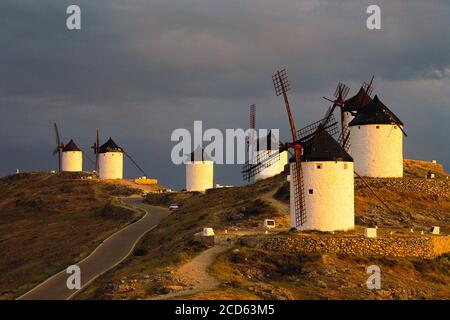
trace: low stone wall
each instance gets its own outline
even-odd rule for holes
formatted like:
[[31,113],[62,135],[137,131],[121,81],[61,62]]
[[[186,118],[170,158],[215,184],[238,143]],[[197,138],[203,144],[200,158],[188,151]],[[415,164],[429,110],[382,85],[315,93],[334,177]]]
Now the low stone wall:
[[350,255],[367,256],[417,257],[431,259],[445,253],[450,252],[450,236],[406,236],[371,238],[366,238],[358,236],[337,237],[325,236],[249,236],[240,238],[240,244],[249,247],[275,251],[279,251],[301,253],[314,253],[312,252]]

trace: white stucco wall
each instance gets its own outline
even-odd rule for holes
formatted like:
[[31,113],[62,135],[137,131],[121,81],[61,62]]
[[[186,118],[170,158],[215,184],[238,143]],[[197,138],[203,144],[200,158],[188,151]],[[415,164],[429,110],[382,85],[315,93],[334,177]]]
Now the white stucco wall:
[[[320,162],[302,162],[306,216],[306,221],[304,225],[296,228],[299,230],[309,230],[330,231],[349,230],[354,228],[354,185],[353,162],[318,161]],[[296,163],[290,163],[290,215],[291,227],[296,227],[295,218],[294,193],[292,173]],[[317,169],[317,165],[321,165],[321,169]],[[309,193],[310,188],[314,193]]]
[[119,152],[108,152],[104,153],[98,153],[99,159],[99,179],[123,179],[123,153]]
[[350,126],[351,143],[349,151],[354,160],[356,172],[363,176],[370,177],[403,177],[403,135],[401,130],[397,125],[385,124],[374,125]]
[[82,170],[82,152],[80,151],[64,151],[66,152],[62,152],[61,160],[61,170],[67,172],[81,172]]
[[[255,180],[256,181],[268,178],[276,175],[284,171],[284,167],[288,162],[288,153],[289,152],[285,151],[281,153],[280,152],[279,160],[268,167],[263,169],[262,171],[255,175],[254,181]],[[257,151],[257,154],[261,154],[259,159],[263,159],[268,156],[272,156],[278,152],[277,150],[266,150],[262,151]],[[269,155],[265,154],[269,153]]]
[[199,191],[203,192],[207,189],[213,188],[213,167],[214,161],[195,161],[191,162],[186,162],[186,191]]

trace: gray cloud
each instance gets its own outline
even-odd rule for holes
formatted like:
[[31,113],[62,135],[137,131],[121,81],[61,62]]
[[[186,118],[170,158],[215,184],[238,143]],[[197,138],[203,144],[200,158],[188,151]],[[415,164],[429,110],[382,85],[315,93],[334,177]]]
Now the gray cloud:
[[[280,66],[288,67],[293,88],[292,99],[296,118],[304,125],[322,115],[328,106],[320,97],[332,94],[337,81],[344,81],[356,91],[363,80],[376,75],[376,90],[384,102],[404,120],[409,136],[405,142],[405,153],[407,157],[428,159],[435,158],[450,166],[448,147],[449,98],[450,43],[443,40],[448,38],[450,5],[447,1],[379,1],[382,11],[382,31],[370,31],[365,28],[366,10],[371,1],[294,0],[272,1],[267,0],[223,1],[193,0],[189,1],[141,0],[76,1],[82,8],[82,32],[68,32],[65,27],[65,9],[72,1],[39,1],[3,0],[0,4],[0,59],[2,66],[0,77],[0,147],[5,153],[0,164],[0,176],[20,168],[32,170],[55,168],[55,161],[50,154],[54,141],[51,122],[59,122],[65,139],[72,137],[87,150],[98,126],[103,138],[112,136],[135,156],[151,174],[170,186],[181,187],[184,180],[184,169],[170,164],[170,132],[179,127],[191,128],[194,120],[204,120],[204,127],[230,128],[247,126],[247,105],[256,102],[258,106],[258,126],[281,128],[282,137],[288,135],[286,118],[281,101],[274,96],[271,81],[271,73]],[[222,166],[216,170],[218,183],[239,183],[239,168]],[[132,176],[139,173],[127,163],[126,174]]]

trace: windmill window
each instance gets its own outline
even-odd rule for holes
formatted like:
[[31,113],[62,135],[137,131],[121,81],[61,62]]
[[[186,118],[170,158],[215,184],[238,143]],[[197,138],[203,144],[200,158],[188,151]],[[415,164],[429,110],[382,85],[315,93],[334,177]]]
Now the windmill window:
[[345,163],[344,165],[344,169],[348,169],[348,164]]
[[309,194],[313,194],[313,189],[309,189]]
[[394,129],[397,129],[397,126],[394,126]]
[[360,126],[358,126],[358,129],[360,129]]
[[322,169],[322,164],[317,164],[316,167],[318,169]]
[[376,125],[376,129],[379,129],[381,127],[377,126]]

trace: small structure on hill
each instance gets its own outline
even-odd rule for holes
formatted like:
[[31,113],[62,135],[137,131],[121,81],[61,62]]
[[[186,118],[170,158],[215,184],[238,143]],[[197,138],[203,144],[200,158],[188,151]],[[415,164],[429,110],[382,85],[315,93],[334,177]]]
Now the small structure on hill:
[[214,236],[215,234],[213,228],[208,227],[204,227],[206,228],[203,228],[203,236],[210,237],[210,236]]
[[365,228],[364,231],[364,236],[367,238],[377,238],[377,228]]
[[437,235],[441,234],[440,233],[440,227],[438,226],[432,226],[431,230],[430,230],[432,234]]
[[207,189],[213,188],[213,166],[214,162],[208,157],[203,148],[199,146],[189,155],[185,164],[186,166],[186,191],[198,191],[203,192]]
[[265,219],[264,222],[264,227],[268,229],[272,229],[275,228],[276,224],[275,225],[275,220],[273,219]]

